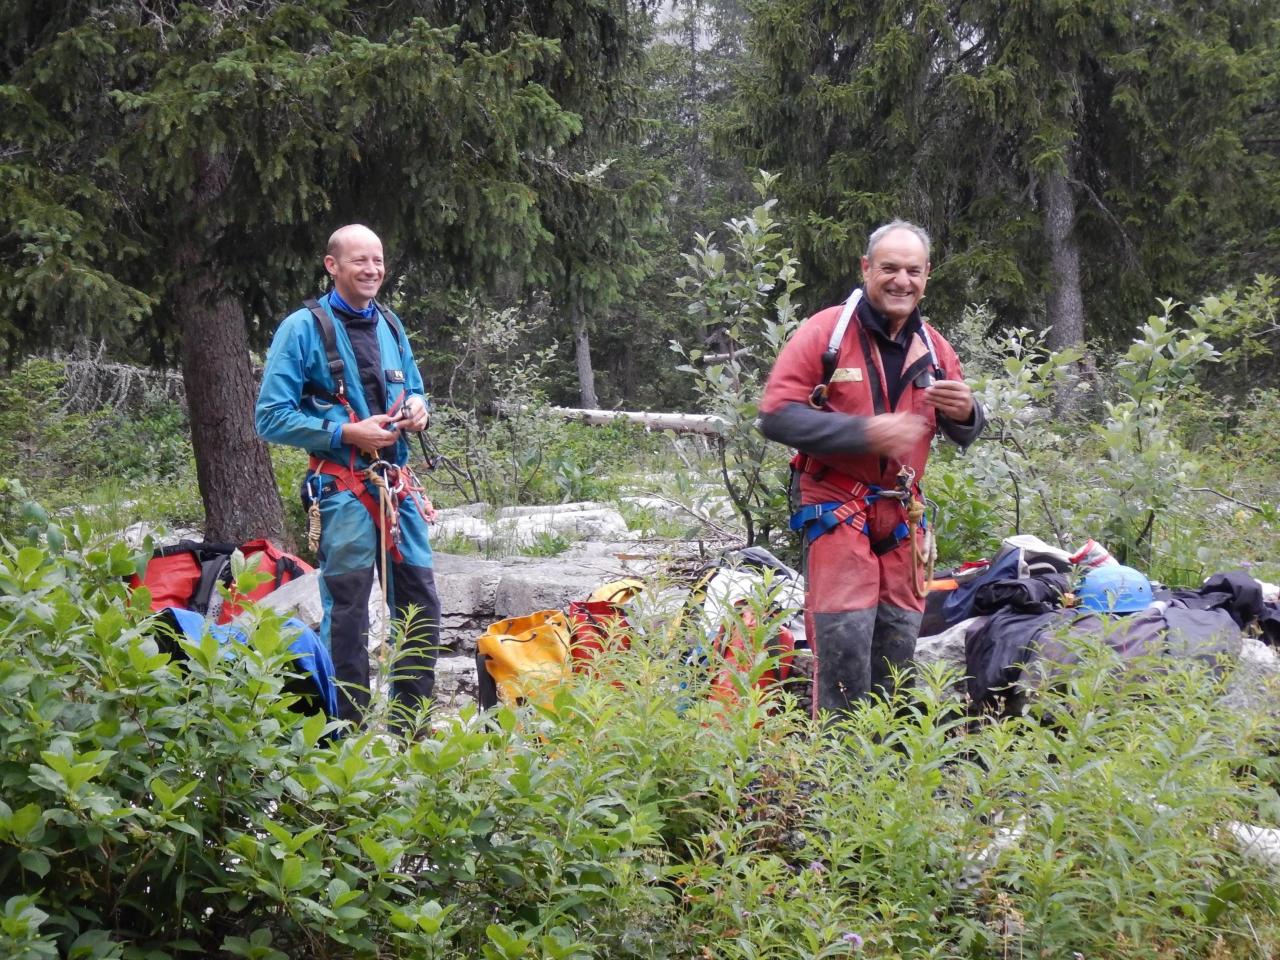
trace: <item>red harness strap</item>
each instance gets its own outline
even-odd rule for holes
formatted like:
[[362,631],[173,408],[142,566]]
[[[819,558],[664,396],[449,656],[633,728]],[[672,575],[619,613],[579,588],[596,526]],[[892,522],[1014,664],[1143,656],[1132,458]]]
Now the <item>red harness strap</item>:
[[831,484],[853,499],[863,500],[875,491],[867,484],[845,473],[834,469],[803,453],[796,452],[791,461],[791,466],[797,471],[811,475],[816,479]]
[[[386,515],[378,497],[370,488],[369,472],[371,468],[360,470],[311,455],[309,466],[311,472],[333,477],[337,488],[354,494],[367,511],[381,535],[385,532],[390,554],[398,562],[404,559],[399,547],[399,527],[397,517]],[[383,477],[397,505],[410,497],[423,519],[431,523],[435,517],[435,510],[412,470],[407,465],[403,467],[389,466],[389,475]]]

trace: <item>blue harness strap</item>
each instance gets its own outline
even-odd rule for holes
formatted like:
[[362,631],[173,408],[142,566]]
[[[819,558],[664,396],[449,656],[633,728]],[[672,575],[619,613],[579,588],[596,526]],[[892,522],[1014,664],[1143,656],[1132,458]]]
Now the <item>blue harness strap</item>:
[[803,530],[809,544],[842,524],[854,525],[858,519],[862,521],[861,532],[869,533],[864,506],[857,506],[851,509],[845,509],[859,502],[854,499],[843,503],[839,501],[808,505],[795,512],[789,522],[790,530],[798,532]]
[[[834,501],[804,506],[791,515],[788,528],[796,532],[803,531],[808,544],[843,524],[856,525],[857,521],[861,520],[860,533],[870,536],[870,527],[866,515],[866,508],[880,497],[880,487],[871,486],[868,496],[843,502]],[[906,521],[901,521],[888,536],[871,544],[872,551],[878,556],[889,552],[910,537],[910,527]],[[920,523],[922,529],[927,528],[927,518],[922,517]]]

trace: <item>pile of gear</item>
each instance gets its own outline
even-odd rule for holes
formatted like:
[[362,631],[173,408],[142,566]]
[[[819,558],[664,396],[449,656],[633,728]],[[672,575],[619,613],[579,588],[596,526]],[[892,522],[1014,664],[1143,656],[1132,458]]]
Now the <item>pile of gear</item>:
[[[239,545],[186,540],[156,549],[142,574],[130,578],[131,591],[146,590],[154,617],[150,624],[159,648],[181,663],[187,658],[179,638],[198,644],[207,632],[217,640],[229,659],[248,641],[245,631],[235,622],[248,602],[257,600],[314,569],[296,556],[282,552],[267,540],[255,540]],[[336,677],[329,651],[314,630],[296,618],[287,619],[282,629],[292,637],[289,647],[297,674],[289,679],[285,688],[297,697],[298,709],[305,713],[322,713],[335,718],[338,707]],[[233,575],[233,558],[237,552],[244,560],[245,568],[263,575],[262,582],[243,593],[237,590]]]
[[[782,684],[806,710],[811,696],[812,662],[803,627],[803,581],[798,573],[762,548],[734,549],[696,573],[666,631],[688,637],[685,663],[699,668],[704,694],[722,703],[737,703],[752,685],[760,689]],[[628,620],[627,607],[646,587],[640,580],[629,579],[603,584],[585,600],[571,602],[565,610],[543,610],[491,624],[477,640],[476,661],[479,706],[534,704],[551,709],[558,689],[577,673],[590,673],[599,654],[629,650],[635,627]]]
[[[1028,697],[1070,675],[1091,646],[1103,645],[1128,666],[1158,658],[1200,661],[1218,676],[1240,655],[1245,634],[1255,632],[1268,644],[1280,647],[1280,590],[1238,571],[1212,575],[1197,589],[1166,589],[1138,570],[1121,564],[1092,539],[1075,553],[1052,547],[1033,536],[1007,537],[994,559],[973,562],[931,581],[920,635],[938,645],[963,642],[965,691],[974,713],[1011,715],[1020,712]],[[698,572],[668,630],[688,636],[686,663],[702,667],[706,695],[725,703],[738,702],[750,688],[783,687],[807,713],[811,709],[814,662],[803,620],[804,588],[800,574],[759,547],[727,552],[718,562]],[[476,662],[481,707],[531,702],[550,707],[557,689],[574,674],[589,671],[601,650],[629,650],[633,633],[625,608],[644,588],[638,580],[610,582],[564,610],[545,610],[491,624],[477,642]]]
[[1154,585],[1143,572],[1118,563],[1092,540],[1074,554],[1048,546],[1032,536],[1006,538],[994,560],[967,565],[934,584],[926,604],[921,636],[963,638],[967,694],[975,712],[1018,713],[1028,697],[1070,674],[1086,648],[1101,643],[1125,663],[1157,657],[1198,660],[1218,675],[1241,653],[1244,633],[1255,630],[1267,644],[1280,647],[1280,610],[1277,606],[1277,588],[1238,571],[1214,574],[1196,589],[1169,589]]

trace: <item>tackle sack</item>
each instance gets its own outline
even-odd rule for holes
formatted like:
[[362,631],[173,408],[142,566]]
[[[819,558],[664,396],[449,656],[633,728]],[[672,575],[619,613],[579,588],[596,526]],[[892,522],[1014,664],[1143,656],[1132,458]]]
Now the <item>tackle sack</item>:
[[[800,711],[811,713],[813,662],[803,623],[804,583],[798,573],[763,548],[755,547],[726,552],[718,564],[705,569],[695,582],[675,624],[689,630],[693,643],[686,662],[707,668],[708,695],[724,705],[738,703],[748,684],[763,690],[781,685],[795,696]],[[768,629],[762,641],[771,663],[755,675],[755,651],[745,638],[748,633],[758,633],[757,617],[763,617]]]
[[151,609],[156,612],[169,608],[178,608],[206,615],[219,583],[230,583],[230,557],[236,548],[234,544],[210,543],[184,539],[179,543],[156,548],[142,575],[135,575],[128,580],[131,591],[146,585],[151,595]]
[[606,584],[599,588],[585,601],[573,601],[568,605],[567,614],[571,627],[571,646],[572,666],[575,672],[590,671],[591,662],[607,649],[626,651],[630,649],[629,625],[622,605],[635,597],[643,587],[643,582],[633,579],[625,579]]
[[529,703],[547,706],[553,701],[555,691],[571,674],[571,625],[561,610],[544,610],[523,616],[501,620],[489,626],[478,640],[476,649],[477,699],[481,709],[489,709],[500,702],[514,706]]
[[768,648],[762,651],[768,658],[755,676],[757,665],[755,651],[745,638],[745,632],[754,630],[757,625],[754,614],[745,607],[740,609],[741,623],[729,624],[722,628],[713,645],[711,697],[726,706],[738,705],[750,685],[761,690],[776,688],[788,690],[795,697],[802,712],[810,712],[812,705],[812,655],[804,645],[804,632],[793,629],[797,624],[783,623],[770,631],[765,642]]
[[[285,553],[265,539],[257,539],[245,543],[239,548],[244,556],[249,569],[268,574],[272,577],[243,595],[233,590],[231,597],[222,604],[217,616],[217,623],[227,623],[242,612],[244,603],[259,600],[293,580],[313,571],[313,567],[293,555]],[[228,577],[231,569],[228,562]]]
[[[240,545],[185,540],[156,549],[143,574],[131,577],[129,583],[131,591],[146,585],[151,595],[152,611],[176,608],[192,611],[222,624],[228,623],[242,612],[244,602],[260,600],[277,588],[314,569],[298,557],[285,553],[263,538]],[[269,574],[271,578],[245,594],[234,593],[226,602],[217,588],[220,584],[233,589],[231,558],[237,548],[244,555],[250,568]]]

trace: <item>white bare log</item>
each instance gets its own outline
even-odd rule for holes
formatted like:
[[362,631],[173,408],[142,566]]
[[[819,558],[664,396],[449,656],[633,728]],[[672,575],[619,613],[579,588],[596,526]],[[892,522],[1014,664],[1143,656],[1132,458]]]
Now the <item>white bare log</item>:
[[717,353],[710,353],[702,355],[697,359],[697,363],[704,367],[719,363],[724,363],[732,360],[736,358],[753,357],[752,347],[744,347],[731,352]]
[[[635,411],[622,411],[569,408],[552,406],[544,409],[551,415],[592,425],[603,425],[620,420],[626,420],[644,425],[646,429],[710,435],[723,434],[727,428],[727,423],[720,417],[713,415]],[[528,412],[527,406],[499,405],[499,413]]]

